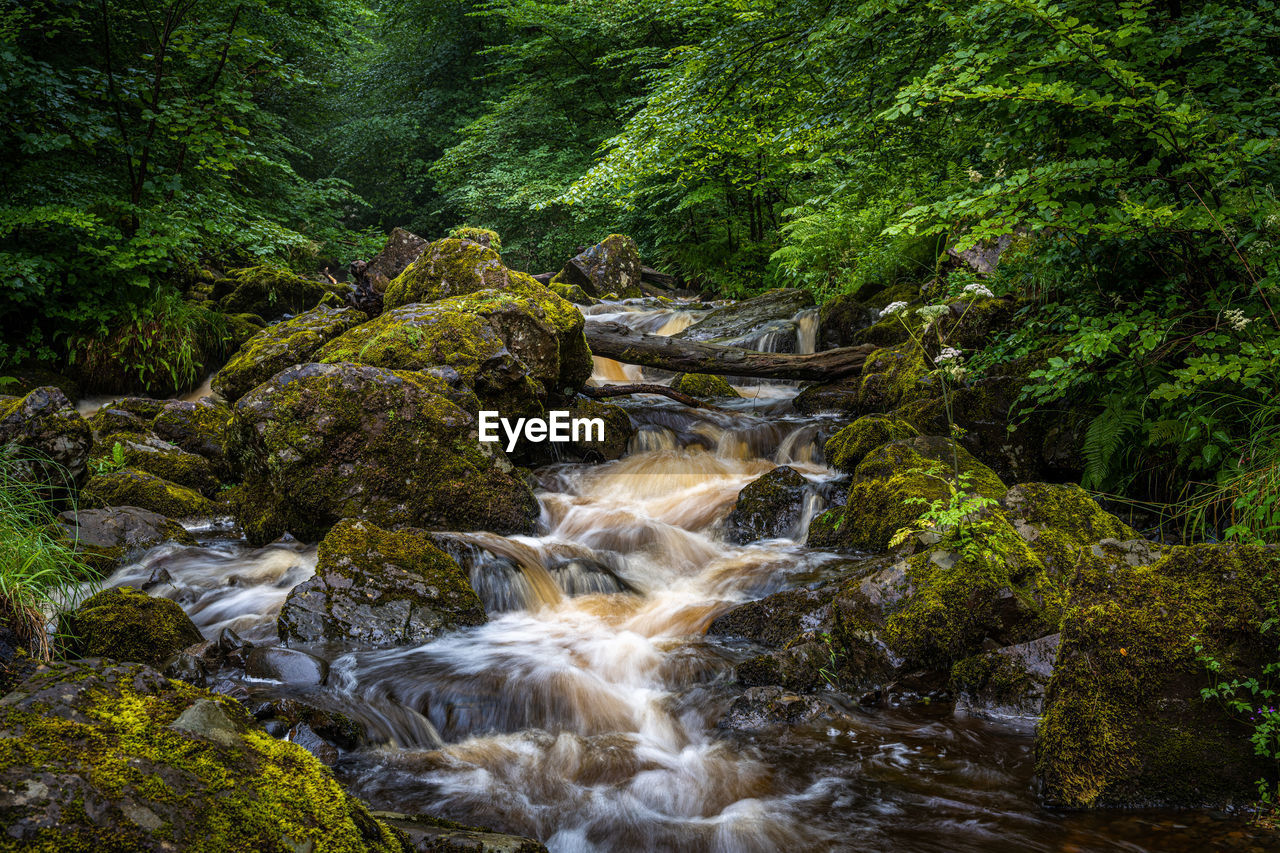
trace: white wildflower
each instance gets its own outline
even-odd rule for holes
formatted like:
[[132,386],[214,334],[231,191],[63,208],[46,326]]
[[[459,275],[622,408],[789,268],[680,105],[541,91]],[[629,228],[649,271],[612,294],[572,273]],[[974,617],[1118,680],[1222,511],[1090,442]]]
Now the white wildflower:
[[955,362],[948,362],[942,369],[944,373],[954,381],[958,382],[963,380],[967,372],[966,368]]
[[963,293],[970,294],[975,297],[979,297],[990,298],[994,296],[993,292],[986,286],[980,283],[970,283],[963,288]]
[[963,355],[960,350],[949,346],[943,348],[940,352],[934,359],[935,364],[941,365],[945,362],[953,361],[958,362],[963,360]]
[[1253,321],[1245,317],[1243,311],[1238,309],[1226,309],[1223,315],[1227,323],[1236,331],[1242,331]]
[[897,301],[892,303],[891,303],[881,310],[880,315],[881,318],[893,315],[898,313],[905,309],[908,305],[908,303],[904,301]]
[[969,167],[966,172],[971,183],[979,183],[985,178],[981,173],[971,167]]
[[916,314],[923,322],[923,326],[926,330],[930,327],[940,318],[950,312],[949,306],[942,304],[925,306],[916,310]]

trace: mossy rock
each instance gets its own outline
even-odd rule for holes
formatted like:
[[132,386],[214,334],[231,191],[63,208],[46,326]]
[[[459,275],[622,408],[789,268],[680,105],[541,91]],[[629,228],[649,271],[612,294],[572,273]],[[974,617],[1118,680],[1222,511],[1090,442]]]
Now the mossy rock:
[[350,308],[319,307],[280,323],[263,329],[243,344],[239,350],[213,378],[211,388],[229,402],[234,402],[250,390],[285,368],[312,360],[311,355],[328,342],[369,319],[363,312]]
[[329,290],[321,283],[303,278],[287,270],[265,265],[231,271],[225,279],[215,283],[214,295],[222,312],[229,315],[242,314],[253,314],[268,318],[278,317],[285,314],[297,314],[315,307]]
[[217,507],[212,501],[193,490],[140,470],[125,468],[118,471],[92,476],[80,492],[81,504],[87,508],[132,506],[153,511],[172,518],[208,518],[217,514]]
[[[1280,557],[1275,548],[1210,544],[1174,548],[1152,565],[1131,565],[1121,543],[1108,541],[1084,552],[1072,580],[1058,659],[1037,731],[1036,766],[1044,799],[1051,804],[1072,807],[1207,807],[1248,806],[1257,799],[1256,779],[1275,781],[1275,763],[1253,753],[1252,728],[1218,701],[1200,695],[1205,685],[1262,676],[1264,665],[1275,661],[1276,637],[1268,625],[1280,596]],[[1217,661],[1222,669],[1210,674],[1205,660]]]
[[844,473],[853,473],[856,467],[869,452],[888,442],[917,436],[920,432],[908,423],[888,415],[872,414],[859,418],[833,435],[824,445],[824,455],[829,466]]
[[221,485],[211,463],[202,456],[186,452],[152,434],[127,432],[103,436],[95,444],[91,459],[95,465],[112,464],[122,460],[123,466],[147,473],[192,490],[207,497],[214,497]]
[[675,376],[671,383],[671,389],[702,399],[737,398],[741,396],[723,377],[709,374],[692,374],[682,373]]
[[940,393],[926,360],[924,351],[920,345],[913,341],[901,345],[877,349],[867,358],[862,369],[858,403],[862,410],[869,413],[886,412],[921,399],[935,397]]
[[60,633],[66,637],[66,648],[69,653],[81,657],[101,657],[158,666],[180,651],[205,639],[177,602],[164,598],[154,597],[128,587],[106,589],[89,598],[60,621]]
[[420,372],[392,371],[363,365],[312,363],[287,369],[243,397],[234,408],[229,450],[246,477],[234,498],[238,517],[251,543],[266,543],[287,530],[303,540],[317,540],[342,518],[364,518],[379,526],[531,533],[539,514],[538,504],[521,474],[513,469],[498,444],[477,442],[477,418],[450,400],[451,389],[441,380]]
[[387,310],[414,303],[426,303],[453,296],[466,294],[481,290],[510,288],[516,280],[527,279],[537,285],[530,276],[507,269],[497,251],[480,243],[465,239],[447,238],[428,244],[418,258],[388,284],[384,296],[384,306]]
[[144,433],[148,431],[148,420],[133,413],[107,404],[88,418],[88,423],[95,436],[101,437],[117,433]]
[[577,308],[523,273],[512,273],[511,288],[482,290],[442,300],[436,304],[440,309],[475,315],[484,318],[510,351],[526,368],[530,377],[542,384],[551,400],[570,400],[590,377],[593,369],[591,353],[585,338],[585,318]]
[[49,386],[35,389],[21,397],[0,398],[0,447],[13,444],[17,458],[30,460],[19,466],[19,475],[40,483],[73,485],[84,475],[92,440],[92,432],[87,422],[80,416],[64,393],[55,387]]
[[959,349],[967,354],[986,346],[996,334],[1009,328],[1015,319],[1018,306],[1014,299],[993,297],[982,297],[971,299],[962,299],[949,304],[950,312],[938,321],[938,330],[946,345]]
[[586,461],[611,461],[621,458],[626,452],[631,438],[636,430],[629,414],[620,406],[578,397],[568,410],[571,418],[599,419],[604,422],[603,441],[583,440],[571,441],[569,445],[573,452]]
[[1053,634],[1042,638],[971,656],[957,662],[951,669],[949,689],[967,713],[980,715],[1038,717],[1042,709],[1044,692],[1052,672],[1061,635]]
[[237,700],[165,678],[152,668],[136,664],[103,666],[102,662],[60,663],[41,668],[17,686],[0,711],[0,811],[5,817],[4,849],[44,853],[99,850],[150,853],[179,850],[335,853],[403,853],[399,837],[345,791],[329,770],[301,746],[266,735]]
[[[808,543],[813,547],[877,551],[884,550],[894,533],[913,522],[931,501],[948,499],[950,492],[946,482],[953,479],[953,458],[958,464],[961,475],[969,479],[969,492],[995,499],[1002,497],[1008,489],[994,472],[948,438],[933,436],[921,436],[887,443],[867,454],[855,469],[845,505],[828,510],[812,522]],[[907,500],[922,500],[924,504],[908,504]]]
[[805,387],[793,400],[793,408],[798,412],[806,414],[815,414],[827,412],[834,412],[852,416],[856,416],[862,413],[860,398],[861,376],[851,376],[834,382],[813,384]]
[[499,234],[494,230],[465,225],[450,230],[448,237],[456,239],[474,242],[498,252],[503,248]]
[[410,529],[390,532],[363,521],[345,520],[332,527],[319,546],[316,576],[291,590],[278,617],[278,631],[283,642],[338,643],[348,647],[373,648],[425,643],[452,629],[483,624],[486,618],[482,603],[458,564],[434,544],[426,533]]
[[641,265],[639,251],[635,241],[626,235],[611,234],[602,241],[571,259],[553,279],[552,283],[578,288],[589,296],[599,297],[608,294],[616,294],[626,299],[629,292],[637,291],[641,276]]
[[262,318],[254,314],[241,313],[239,314],[224,314],[227,330],[226,341],[228,345],[228,351],[236,350],[260,331],[267,325]]
[[131,413],[147,421],[154,419],[165,407],[170,400],[146,397],[124,397],[108,403],[107,407]]
[[735,505],[725,521],[725,534],[728,541],[735,544],[744,544],[766,538],[791,538],[802,516],[808,491],[808,482],[794,469],[786,465],[780,466],[751,482],[739,492]]
[[890,315],[879,319],[851,335],[851,345],[872,344],[879,347],[894,347],[910,341],[910,334],[898,315]]
[[158,513],[135,507],[124,506],[101,509],[88,509],[68,510],[58,515],[58,522],[65,529],[65,534],[96,578],[106,577],[126,559],[165,542],[175,542],[185,545],[195,545],[196,541],[180,523]]
[[577,285],[573,285],[553,279],[547,286],[550,290],[570,302],[579,305],[592,305],[600,302]]
[[855,335],[872,324],[876,317],[876,311],[852,294],[840,294],[822,304],[819,309],[818,322],[818,343],[821,350],[850,346],[855,343]]
[[1126,541],[1138,539],[1139,534],[1115,516],[1107,512],[1077,484],[1022,483],[1013,487],[1000,499],[1000,508],[1041,562],[1058,574],[1065,575],[1072,570],[1080,548],[1107,539]]
[[383,312],[380,316],[351,329],[322,347],[315,354],[314,360],[321,363],[357,363],[395,370],[421,370],[443,366],[458,372],[462,381],[474,389],[482,402],[506,416],[541,416],[547,389],[528,375],[528,367],[514,355],[485,319],[474,313],[453,310],[441,303],[414,303]]
[[225,474],[226,448],[226,436],[231,414],[230,407],[224,403],[206,398],[196,402],[180,401],[168,401],[151,422],[151,429],[156,435],[186,451],[207,458],[220,474]]

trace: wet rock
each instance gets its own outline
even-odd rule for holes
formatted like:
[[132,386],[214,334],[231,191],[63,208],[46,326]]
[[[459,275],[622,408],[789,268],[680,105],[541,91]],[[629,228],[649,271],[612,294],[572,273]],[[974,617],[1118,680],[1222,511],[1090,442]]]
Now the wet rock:
[[[91,429],[61,390],[53,387],[40,387],[21,397],[0,398],[0,446],[13,445],[17,448],[17,459],[21,460],[19,474],[39,482],[71,486],[83,478],[92,441]],[[54,465],[45,464],[45,458]]]
[[794,636],[806,630],[813,630],[829,618],[831,602],[837,591],[835,587],[829,586],[819,589],[789,589],[737,606],[715,619],[708,629],[708,635],[746,638],[770,646],[783,646]]
[[485,829],[470,827],[450,821],[415,815],[409,815],[390,812],[373,812],[374,816],[380,821],[396,829],[403,834],[408,846],[405,850],[417,853],[447,853],[452,850],[461,853],[547,853],[547,847],[533,839],[493,832]]
[[286,736],[287,740],[302,747],[312,754],[323,764],[330,767],[337,762],[339,755],[337,748],[321,737],[306,724],[302,723],[289,730]]
[[67,530],[67,536],[89,565],[106,575],[124,560],[167,541],[173,541],[185,545],[195,545],[195,540],[181,524],[163,515],[136,507],[121,506],[102,509],[67,510],[58,516],[58,522]]
[[246,537],[256,545],[271,541],[286,531],[304,540],[320,538],[332,525],[345,518],[367,518],[372,524],[463,530],[482,529],[500,533],[532,532],[540,511],[530,488],[495,443],[478,443],[476,418],[449,400],[450,389],[442,381],[422,373],[394,371],[352,364],[305,364],[283,371],[236,403],[230,447],[245,473],[245,482],[233,500]]
[[599,243],[571,259],[553,279],[551,283],[580,288],[590,297],[601,297],[608,294],[625,295],[640,284],[641,276],[641,265],[638,247],[630,237],[613,233]]
[[148,421],[136,414],[113,406],[109,404],[100,409],[88,418],[88,423],[96,438],[118,433],[144,433],[148,431]]
[[826,412],[837,412],[855,416],[863,413],[860,399],[861,381],[860,377],[854,376],[833,382],[814,384],[805,387],[794,399],[793,406],[796,411],[805,414],[816,414]]
[[66,653],[81,657],[102,657],[159,666],[170,657],[203,639],[199,631],[179,605],[168,599],[150,596],[127,587],[105,590],[91,597],[60,620],[60,631],[66,638]]
[[254,717],[268,727],[277,722],[282,726],[281,735],[298,727],[305,726],[319,738],[341,749],[350,750],[365,742],[366,734],[364,726],[339,711],[311,703],[324,700],[320,695],[308,696],[306,701],[295,696],[283,697],[260,703],[253,710]]
[[689,340],[725,343],[741,346],[771,331],[781,338],[790,338],[786,345],[776,348],[776,352],[795,352],[796,325],[791,320],[801,311],[815,306],[812,296],[808,291],[799,289],[779,289],[714,310],[697,322],[672,337]]
[[39,668],[0,704],[0,805],[8,843],[16,849],[125,850],[146,853],[194,849],[225,850],[342,850],[354,853],[401,853],[397,835],[342,789],[329,770],[300,747],[271,738],[260,729],[237,702],[164,677],[144,665],[108,665],[93,661],[80,664],[56,664]]
[[422,255],[428,241],[399,227],[393,229],[382,249],[365,267],[363,273],[364,281],[373,292],[380,294],[385,292],[389,283]]
[[[935,436],[921,436],[887,443],[866,455],[855,468],[845,506],[831,509],[814,520],[810,527],[809,544],[813,547],[880,551],[885,549],[896,531],[911,524],[933,500],[947,500],[951,494],[946,481],[953,478],[953,448],[962,473],[969,478],[969,492],[991,498],[1002,497],[1008,489],[991,470],[949,439]],[[924,504],[906,503],[910,499],[920,499]]]
[[530,376],[530,368],[514,354],[484,318],[472,313],[451,310],[443,305],[414,303],[387,311],[378,317],[351,329],[319,349],[313,360],[324,363],[357,363],[388,369],[418,371],[442,365],[457,371],[462,381],[472,388],[486,408],[497,409],[504,417],[541,416],[548,389]]
[[819,310],[819,323],[818,342],[820,350],[851,346],[854,342],[856,333],[870,326],[876,318],[877,312],[851,294],[842,294],[824,303]]
[[517,283],[539,285],[527,274],[506,269],[497,250],[471,240],[447,238],[427,244],[417,259],[387,285],[384,296],[384,309],[389,310],[408,304],[433,302],[444,298],[490,289],[509,290]]
[[258,647],[251,650],[246,661],[245,671],[248,676],[296,685],[321,685],[325,683],[329,670],[329,665],[326,661],[308,653],[293,649],[274,647]]
[[681,373],[672,378],[671,389],[702,399],[737,398],[741,396],[723,377],[706,374],[693,374]]
[[796,536],[809,491],[806,479],[790,466],[779,466],[746,486],[739,494],[736,504],[725,521],[725,534],[728,541],[735,544],[745,544],[762,539],[789,538]]
[[744,732],[763,730],[783,726],[793,726],[840,718],[845,715],[818,696],[802,695],[778,686],[756,686],[748,689],[737,699],[717,724],[717,729]]
[[320,544],[316,576],[291,590],[278,619],[279,634],[285,642],[335,642],[363,649],[424,643],[456,627],[483,624],[486,620],[483,605],[456,562],[433,544],[429,535],[415,530],[385,531],[365,522],[347,520],[336,525]]
[[568,447],[577,457],[585,461],[611,461],[621,458],[626,452],[631,438],[635,433],[633,422],[626,410],[618,406],[584,398],[578,396],[568,410],[570,418],[601,419],[604,423],[603,440],[587,440],[585,435],[569,443]]
[[202,456],[186,452],[175,445],[147,432],[137,433],[117,433],[103,436],[95,444],[90,460],[94,467],[109,466],[121,463],[126,467],[147,473],[192,490],[206,497],[213,497],[221,486],[211,463]]
[[368,319],[364,313],[351,308],[319,307],[261,330],[241,346],[239,350],[213,378],[211,388],[230,402],[234,402],[250,390],[288,367],[313,360],[310,356],[329,341]]
[[127,467],[118,471],[95,475],[88,480],[80,494],[82,505],[89,508],[137,507],[178,519],[201,517],[208,518],[218,514],[216,505],[196,491],[140,470]]
[[1051,676],[1060,641],[1060,633],[973,656],[957,662],[951,671],[950,689],[957,697],[957,707],[979,716],[1037,718],[1041,712],[1045,688]]
[[168,401],[152,420],[151,429],[156,435],[189,453],[201,456],[210,461],[218,473],[226,474],[226,434],[232,411],[226,404],[206,398],[197,402],[177,401]]
[[[1257,797],[1256,780],[1274,771],[1274,763],[1255,754],[1250,739],[1253,728],[1217,701],[1204,699],[1200,691],[1208,684],[1262,676],[1263,666],[1275,659],[1274,636],[1264,629],[1280,596],[1280,555],[1274,547],[1207,544],[1169,548],[1154,565],[1133,565],[1134,552],[1118,541],[1083,550],[1072,575],[1056,666],[1048,687],[1036,743],[1037,773],[1046,802],[1071,807],[1139,806],[1218,807],[1248,804]],[[1219,661],[1221,669],[1210,676],[1204,659]]]
[[318,282],[305,279],[286,270],[263,265],[232,271],[226,278],[215,283],[213,294],[223,314],[252,314],[269,319],[288,314],[297,314],[313,308],[318,305],[329,289]]
[[829,438],[824,447],[824,454],[828,465],[839,471],[852,474],[864,457],[873,450],[891,441],[910,438],[920,434],[913,426],[890,415],[874,414],[861,417]]

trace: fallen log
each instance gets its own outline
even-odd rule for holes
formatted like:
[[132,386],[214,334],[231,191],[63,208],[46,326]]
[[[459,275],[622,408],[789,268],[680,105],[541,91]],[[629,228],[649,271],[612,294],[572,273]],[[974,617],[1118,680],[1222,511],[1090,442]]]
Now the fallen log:
[[593,399],[602,399],[635,394],[653,394],[665,396],[692,408],[717,408],[690,395],[682,393],[664,385],[645,383],[634,383],[622,385],[585,386],[580,389],[581,394]]
[[679,288],[679,281],[676,276],[666,273],[661,272],[651,267],[646,266],[642,266],[641,271],[641,282],[669,291]]
[[626,363],[678,372],[794,380],[829,381],[860,372],[866,359],[878,347],[867,344],[802,355],[761,352],[640,332],[615,321],[587,321],[585,331],[586,337],[593,354]]

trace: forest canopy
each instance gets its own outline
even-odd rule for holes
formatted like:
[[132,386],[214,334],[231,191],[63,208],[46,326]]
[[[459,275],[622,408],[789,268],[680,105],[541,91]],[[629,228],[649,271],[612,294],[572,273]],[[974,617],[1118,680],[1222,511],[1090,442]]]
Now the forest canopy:
[[[1272,0],[1055,0],[752,0],[155,0],[141,3],[7,0],[1,7],[4,197],[0,213],[0,371],[31,362],[81,364],[103,339],[124,352],[140,334],[190,339],[221,322],[182,298],[205,272],[267,263],[307,274],[373,255],[392,226],[435,238],[462,224],[496,229],[511,267],[542,273],[610,231],[632,234],[646,259],[706,293],[740,297],[778,286],[806,287],[822,300],[849,298],[906,277],[956,292],[977,275],[947,254],[998,239],[1010,247],[984,286],[1019,301],[1017,331],[971,364],[977,370],[1030,363],[1013,419],[1034,409],[1084,413],[1085,486],[1160,502],[1184,498],[1188,480],[1211,483],[1219,509],[1234,502],[1277,474],[1280,266],[1280,136],[1280,11]],[[1245,528],[1276,524],[1271,504]]]

